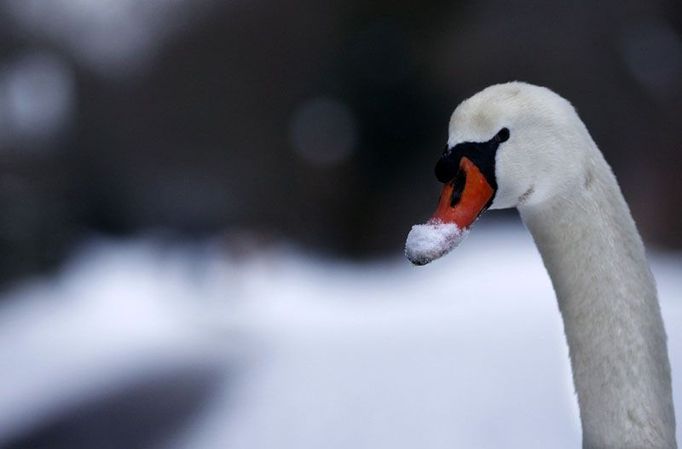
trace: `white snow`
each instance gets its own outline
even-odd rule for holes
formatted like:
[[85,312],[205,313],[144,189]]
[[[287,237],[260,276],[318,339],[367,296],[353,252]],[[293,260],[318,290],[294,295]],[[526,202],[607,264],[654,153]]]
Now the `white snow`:
[[405,247],[405,255],[414,265],[424,265],[436,259],[441,257],[459,245],[468,233],[468,230],[460,229],[456,224],[444,223],[436,221],[431,221],[425,224],[414,225],[411,229],[407,237]]
[[[114,390],[123,380],[200,363],[211,365],[225,379],[202,411],[168,449],[273,448],[283,449],[474,448],[484,449],[542,447],[558,449],[581,447],[580,427],[563,330],[552,288],[529,234],[520,226],[493,229],[480,222],[467,244],[440,262],[416,271],[401,257],[368,264],[343,263],[306,255],[286,247],[263,249],[233,259],[220,245],[164,245],[147,240],[90,243],[57,277],[34,281],[0,298],[0,446],[19,429],[29,428],[101,389]],[[678,417],[682,403],[682,325],[682,254],[651,254],[668,334]]]

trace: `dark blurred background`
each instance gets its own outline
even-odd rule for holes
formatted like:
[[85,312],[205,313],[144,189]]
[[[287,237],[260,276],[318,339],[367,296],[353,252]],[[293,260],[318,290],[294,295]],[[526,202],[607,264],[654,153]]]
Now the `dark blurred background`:
[[[663,248],[682,248],[682,185],[679,172],[682,167],[682,3],[678,1],[426,1],[282,0],[1,0],[0,7],[0,277],[3,283],[57,266],[85,236],[96,234],[126,236],[159,229],[189,239],[228,231],[256,242],[284,238],[324,253],[359,259],[399,253],[407,230],[430,213],[439,189],[431,170],[445,142],[450,112],[460,101],[491,83],[522,80],[550,87],[573,102],[614,169],[647,242]],[[507,219],[514,214],[494,213],[485,220]]]

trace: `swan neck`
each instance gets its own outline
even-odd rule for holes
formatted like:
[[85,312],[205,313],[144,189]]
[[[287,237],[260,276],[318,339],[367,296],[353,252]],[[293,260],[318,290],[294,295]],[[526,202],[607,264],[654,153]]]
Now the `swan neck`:
[[670,373],[665,334],[654,281],[648,265],[643,244],[613,173],[595,146],[587,164],[585,180],[565,195],[560,195],[535,206],[519,208],[523,220],[533,236],[553,283],[564,325],[581,416],[584,448],[676,448]]

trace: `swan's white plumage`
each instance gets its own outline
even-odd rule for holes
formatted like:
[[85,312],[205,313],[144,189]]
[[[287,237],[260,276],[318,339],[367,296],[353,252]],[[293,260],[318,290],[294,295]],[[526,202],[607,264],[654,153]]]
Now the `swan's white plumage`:
[[557,295],[569,346],[574,380],[580,406],[584,448],[675,448],[675,425],[666,339],[657,299],[656,288],[647,263],[644,247],[613,173],[570,103],[549,89],[519,82],[490,86],[459,105],[452,115],[449,130],[449,147],[465,141],[487,141],[503,127],[510,129],[510,138],[497,150],[495,171],[498,188],[491,208],[517,207],[541,254]]

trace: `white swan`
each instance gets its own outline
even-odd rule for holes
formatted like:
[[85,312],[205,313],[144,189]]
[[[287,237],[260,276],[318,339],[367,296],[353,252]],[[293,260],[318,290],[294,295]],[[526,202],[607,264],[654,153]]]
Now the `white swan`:
[[565,328],[582,423],[584,448],[675,448],[675,423],[665,333],[657,299],[656,287],[646,259],[644,247],[613,173],[570,103],[549,89],[519,82],[490,86],[459,105],[450,119],[448,145],[436,168],[438,179],[445,183],[436,212],[428,224],[413,227],[406,244],[406,254],[414,264],[425,264],[449,251],[484,210],[517,207],[541,254],[554,286]]

